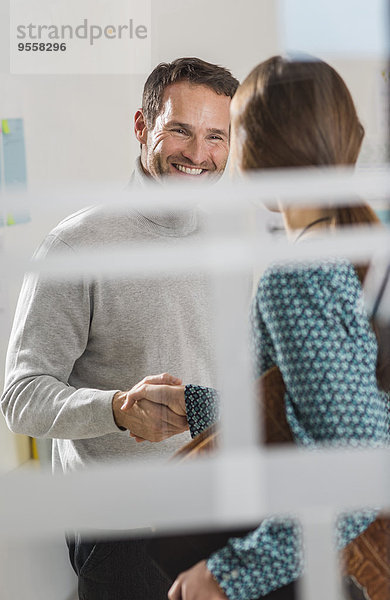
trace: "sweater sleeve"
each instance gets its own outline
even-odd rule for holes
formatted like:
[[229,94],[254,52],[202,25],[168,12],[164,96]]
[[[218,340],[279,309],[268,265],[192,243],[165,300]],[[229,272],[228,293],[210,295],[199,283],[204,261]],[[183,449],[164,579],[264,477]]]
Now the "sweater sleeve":
[[272,591],[289,583],[297,578],[302,568],[301,538],[299,525],[291,519],[282,521],[275,518],[268,518],[254,532],[242,538],[231,538],[226,546],[212,555],[206,565],[230,600],[248,600],[266,595]]
[[187,419],[191,435],[193,438],[200,434],[205,429],[219,420],[220,413],[219,408],[219,399],[217,391],[211,388],[189,384],[185,386],[185,399]]
[[[15,432],[37,437],[72,439],[91,438],[118,431],[112,412],[112,398],[116,390],[76,389],[67,383],[75,363],[87,346],[91,313],[91,301],[88,283],[82,280],[57,279],[29,274],[25,278],[19,298],[7,353],[5,386],[1,401],[1,408],[10,429]],[[49,236],[35,255],[39,258],[55,255],[64,256],[73,254],[73,250],[55,236]]]
[[[243,538],[231,538],[225,547],[211,555],[207,562],[207,566],[227,596],[231,600],[248,600],[269,594],[270,592],[288,584],[295,580],[301,575],[303,568],[303,547],[299,523],[291,519],[280,519],[272,517],[264,520],[256,530]],[[376,514],[372,509],[344,516],[338,520],[336,528],[336,547],[341,548],[351,541],[366,529],[375,518]]]
[[[375,372],[376,360],[376,343],[360,300],[360,287],[351,264],[328,268],[270,271],[261,281],[253,309],[254,342],[257,371],[260,375],[271,362],[279,366],[286,384],[286,408],[291,428],[298,443],[312,447],[321,442],[349,442],[355,445],[362,443],[378,444],[388,442],[388,426],[387,399],[378,391]],[[302,552],[298,527],[292,520],[265,519],[256,531],[242,539],[234,537],[225,547],[210,557],[208,567],[231,600],[246,600],[266,594],[296,579],[302,570]],[[375,511],[368,510],[340,517],[336,530],[337,547],[342,547],[362,533],[375,518]]]

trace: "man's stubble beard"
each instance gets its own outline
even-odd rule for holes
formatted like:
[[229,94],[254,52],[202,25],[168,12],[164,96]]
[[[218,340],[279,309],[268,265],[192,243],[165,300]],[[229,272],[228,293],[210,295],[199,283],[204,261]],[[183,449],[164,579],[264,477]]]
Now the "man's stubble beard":
[[[167,162],[165,166],[159,153],[148,153],[146,149],[146,155],[148,160],[147,167],[148,165],[147,171],[154,179],[159,180],[167,176],[173,176],[170,169],[170,164],[173,164]],[[225,170],[228,159],[227,158],[223,166],[220,170],[214,169],[212,172],[209,168],[210,173],[206,176],[210,181],[215,181],[219,179],[223,174]],[[189,165],[190,167],[188,159],[176,157],[177,158],[176,162],[179,164]]]
[[159,178],[164,177],[170,173],[169,166],[168,162],[165,168],[165,170],[162,162],[160,154],[156,154],[151,156],[152,171],[158,179]]

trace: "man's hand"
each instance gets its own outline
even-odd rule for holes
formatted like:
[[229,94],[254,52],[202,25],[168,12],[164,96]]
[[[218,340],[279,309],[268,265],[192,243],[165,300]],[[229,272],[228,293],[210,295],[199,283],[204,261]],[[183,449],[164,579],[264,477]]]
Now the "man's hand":
[[210,572],[207,568],[205,559],[187,571],[180,574],[173,584],[168,593],[169,600],[226,600],[227,597],[217,583]]
[[181,379],[165,373],[160,375],[146,377],[129,391],[115,393],[112,403],[114,418],[117,425],[130,430],[132,436],[139,441],[147,440],[153,442],[161,441],[188,429],[187,421],[184,415],[178,414],[168,406],[166,402],[159,402],[156,396],[152,394],[154,401],[145,398],[146,390],[150,387],[169,387],[173,385],[180,388]]
[[150,384],[159,385],[163,384],[170,385],[178,385],[182,384],[182,380],[175,376],[168,373],[163,373],[157,375],[147,376],[133,387],[130,391],[133,391],[145,384]]
[[[127,394],[126,400],[122,407],[122,411],[127,411],[137,402],[144,399],[154,403],[163,405],[169,408],[178,415],[186,416],[185,396],[184,392],[185,386],[172,383],[166,384],[167,379],[157,385],[155,381],[145,381],[151,378],[147,378],[132,388]],[[168,376],[164,374],[165,379]]]

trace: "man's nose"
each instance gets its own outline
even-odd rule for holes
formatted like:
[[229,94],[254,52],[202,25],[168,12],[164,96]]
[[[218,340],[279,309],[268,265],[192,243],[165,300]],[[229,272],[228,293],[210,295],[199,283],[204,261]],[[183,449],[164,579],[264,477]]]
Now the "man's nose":
[[203,140],[194,137],[190,140],[188,142],[183,150],[183,155],[192,162],[195,166],[200,166],[207,161],[207,152],[206,145]]

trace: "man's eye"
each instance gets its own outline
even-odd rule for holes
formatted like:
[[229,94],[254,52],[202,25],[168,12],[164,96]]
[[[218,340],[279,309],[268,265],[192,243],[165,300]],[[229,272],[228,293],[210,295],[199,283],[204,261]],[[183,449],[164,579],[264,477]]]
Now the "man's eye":
[[173,131],[178,133],[181,134],[186,135],[187,132],[183,129],[179,128],[175,128],[174,130],[173,128]]
[[215,140],[222,141],[223,138],[220,136],[216,135],[212,135],[211,134],[210,139]]

